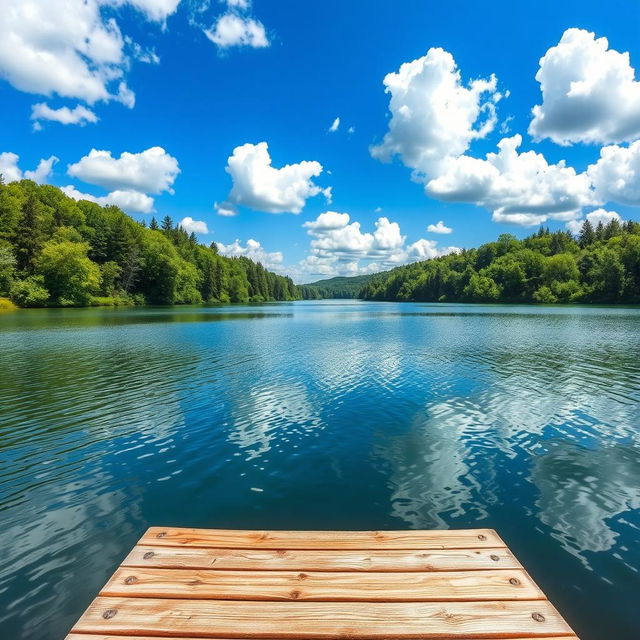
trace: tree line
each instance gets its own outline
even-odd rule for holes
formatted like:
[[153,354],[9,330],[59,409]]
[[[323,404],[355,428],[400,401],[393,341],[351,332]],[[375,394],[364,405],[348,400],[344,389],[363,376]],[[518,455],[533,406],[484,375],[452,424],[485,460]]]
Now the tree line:
[[[349,277],[335,277],[297,286],[303,299],[313,300],[320,299],[350,299],[357,298],[364,285],[373,277],[369,274]],[[383,276],[381,272],[378,276]]]
[[54,186],[37,184],[28,180],[4,184],[0,175],[0,294],[21,307],[70,306],[133,304],[180,304],[281,301],[299,299],[300,293],[290,278],[277,275],[245,257],[230,258],[219,255],[215,242],[206,247],[166,216],[159,225],[154,217],[148,226],[133,219],[114,206],[103,206],[87,201],[74,201]]
[[629,221],[622,224],[615,219],[606,225],[599,223],[596,228],[586,219],[577,238],[567,231],[550,231],[542,226],[537,233],[521,240],[510,234],[499,235],[498,240],[470,250],[396,268],[385,274],[374,276],[360,290],[358,297],[370,300],[555,303],[640,303],[640,223]]

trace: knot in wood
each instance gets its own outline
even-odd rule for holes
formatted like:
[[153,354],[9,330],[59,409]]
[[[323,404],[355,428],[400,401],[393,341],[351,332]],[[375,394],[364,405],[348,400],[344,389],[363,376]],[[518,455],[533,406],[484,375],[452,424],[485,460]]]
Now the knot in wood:
[[304,573],[299,573],[297,577],[298,577],[299,580],[303,580],[307,578],[308,578],[308,574]]
[[147,560],[153,557],[156,554],[152,551],[148,551],[143,555],[143,559]]
[[478,537],[479,540],[484,541],[487,539],[485,535],[483,534],[479,534]]
[[108,609],[104,611],[102,615],[103,619],[107,620],[113,618],[117,613],[117,609]]
[[520,582],[517,578],[513,577],[509,579],[510,584],[515,585],[519,585],[520,583]]
[[495,554],[491,554],[490,557],[492,561],[499,561],[499,556]]
[[300,597],[301,593],[299,590],[294,590],[290,592],[290,598],[293,599],[297,599]]
[[538,622],[544,622],[545,620],[545,616],[538,612],[533,612],[531,618],[532,616],[532,619]]
[[125,584],[130,585],[134,584],[138,582],[138,580],[136,576],[129,576],[124,580]]
[[158,538],[162,538],[166,536],[168,534],[165,532],[160,532],[155,536]]

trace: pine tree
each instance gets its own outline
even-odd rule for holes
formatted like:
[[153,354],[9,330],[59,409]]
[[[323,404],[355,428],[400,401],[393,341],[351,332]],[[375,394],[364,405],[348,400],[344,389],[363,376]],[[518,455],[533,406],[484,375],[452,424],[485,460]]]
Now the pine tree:
[[168,232],[172,231],[174,227],[172,218],[170,216],[166,215],[163,219],[161,225],[161,229],[166,232]]
[[585,219],[581,230],[579,236],[579,244],[582,249],[592,244],[595,240],[595,234],[593,226],[589,220]]
[[154,230],[159,230],[159,226],[155,217],[152,217],[151,221],[150,222],[149,229]]
[[26,271],[30,273],[33,269],[34,261],[42,246],[43,241],[38,214],[39,202],[34,194],[30,194],[24,204],[22,210],[22,218],[18,226],[16,236],[16,256],[18,269]]

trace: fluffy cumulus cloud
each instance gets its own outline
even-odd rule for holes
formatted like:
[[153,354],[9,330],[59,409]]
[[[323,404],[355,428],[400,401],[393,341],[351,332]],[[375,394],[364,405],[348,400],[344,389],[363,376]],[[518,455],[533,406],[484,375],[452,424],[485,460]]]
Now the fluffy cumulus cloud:
[[529,132],[537,139],[548,137],[557,143],[565,145],[577,142],[592,143],[608,143],[634,140],[640,136],[640,82],[636,81],[634,68],[630,64],[629,54],[610,49],[606,37],[596,38],[595,34],[582,29],[572,28],[565,31],[559,43],[549,49],[540,61],[540,66],[536,76],[542,90],[542,104],[535,106]]
[[153,147],[139,153],[124,152],[118,157],[114,157],[110,151],[92,149],[90,153],[68,167],[67,174],[89,184],[105,188],[109,193],[103,196],[96,196],[81,192],[71,185],[62,188],[72,198],[89,200],[102,205],[115,205],[130,213],[149,213],[154,211],[154,199],[149,194],[155,195],[164,192],[173,193],[172,185],[180,172],[178,161],[161,147]]
[[433,175],[438,170],[444,159],[450,156],[455,157],[465,152],[474,139],[485,137],[496,125],[496,112],[495,105],[502,96],[497,90],[496,76],[464,83],[452,54],[440,48],[431,48],[424,57],[403,64],[397,72],[388,74],[384,79],[385,91],[390,94],[389,108],[391,113],[388,131],[380,144],[371,148],[372,155],[385,162],[398,155],[403,163],[419,174]]
[[173,193],[172,185],[180,172],[178,161],[161,147],[153,147],[139,153],[124,152],[117,158],[112,156],[111,151],[92,149],[89,154],[68,167],[68,174],[90,184],[96,185],[108,189],[130,190],[147,193],[158,194],[164,191]]
[[0,173],[6,183],[27,179],[32,180],[38,183],[43,183],[49,178],[52,172],[54,164],[58,162],[58,158],[54,156],[50,156],[49,158],[40,160],[35,170],[27,170],[23,172],[18,165],[19,157],[17,154],[10,152],[4,152],[0,154]]
[[261,48],[268,47],[270,43],[264,25],[251,15],[251,4],[249,0],[227,0],[227,12],[219,16],[212,26],[203,30],[207,38],[222,50],[234,47],[242,47]]
[[442,220],[441,220],[434,224],[428,224],[427,231],[431,233],[442,234],[449,234],[453,232],[452,228],[446,226]]
[[436,241],[421,239],[408,245],[398,223],[390,221],[386,216],[378,218],[372,232],[362,231],[359,221],[351,221],[350,214],[328,211],[319,215],[315,220],[303,224],[311,238],[309,255],[296,266],[292,271],[297,280],[307,280],[316,277],[339,275],[352,275],[382,270],[405,263],[440,256],[458,249],[454,247],[439,248]]
[[273,167],[267,143],[262,142],[258,144],[248,143],[235,148],[228,160],[226,170],[232,177],[233,185],[226,202],[216,203],[216,209],[220,215],[234,215],[239,205],[270,213],[300,213],[309,198],[323,193],[329,201],[331,196],[331,189],[318,187],[311,179],[321,175],[323,168],[318,161],[303,161],[278,168]]
[[562,161],[556,164],[549,164],[542,154],[531,151],[518,153],[522,140],[520,134],[509,138],[503,138],[498,144],[498,153],[488,153],[485,160],[464,155],[449,160],[442,174],[426,183],[426,192],[439,200],[473,203],[484,207],[492,211],[494,221],[530,226],[540,224],[548,219],[569,220],[577,217],[582,207],[595,202],[587,174],[577,172]]
[[587,214],[584,219],[572,220],[566,223],[566,227],[574,234],[579,234],[586,219],[596,228],[601,223],[605,226],[613,220],[617,220],[618,222],[622,222],[621,216],[616,212],[599,208]]
[[601,149],[599,158],[596,163],[588,166],[587,173],[593,185],[598,198],[602,202],[614,201],[626,205],[640,206],[640,139],[626,147],[612,145],[606,146]]
[[61,187],[61,189],[67,196],[77,200],[86,200],[97,203],[102,206],[111,205],[116,206],[130,213],[150,213],[154,211],[154,199],[146,194],[131,190],[115,190],[104,196],[95,196],[91,194],[81,192],[71,185]]
[[31,118],[34,122],[34,129],[38,130],[42,128],[41,120],[58,122],[64,124],[75,124],[84,125],[88,123],[95,123],[99,120],[94,112],[82,105],[76,105],[72,110],[68,107],[62,107],[54,109],[45,103],[38,103],[32,106]]
[[249,239],[244,247],[238,238],[234,242],[227,245],[217,242],[218,250],[220,254],[230,257],[239,257],[243,256],[260,263],[267,268],[276,271],[282,271],[283,255],[281,252],[268,252],[262,247],[261,243],[253,239]]
[[190,216],[185,217],[179,222],[179,226],[183,229],[188,233],[207,234],[209,233],[208,227],[206,223],[207,222],[195,220]]
[[[18,90],[34,94],[80,100],[90,105],[100,101],[118,101],[129,107],[134,107],[135,95],[127,85],[126,74],[130,66],[129,49],[134,58],[139,58],[140,46],[122,34],[119,24],[113,13],[105,10],[128,5],[139,11],[146,19],[161,23],[176,10],[180,0],[3,0],[0,24],[0,76]],[[53,109],[45,114],[57,111],[57,116],[40,118],[69,123],[92,121],[91,117],[77,118],[80,114],[74,109],[68,109],[72,114]]]

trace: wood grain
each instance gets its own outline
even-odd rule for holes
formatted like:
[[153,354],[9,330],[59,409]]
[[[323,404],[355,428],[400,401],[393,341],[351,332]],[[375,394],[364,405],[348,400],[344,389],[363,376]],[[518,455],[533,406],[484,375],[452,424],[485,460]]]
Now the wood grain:
[[243,531],[215,529],[186,529],[150,527],[141,539],[139,543],[154,546],[173,546],[270,549],[426,549],[454,549],[500,547],[506,546],[494,530],[489,529],[404,531]]
[[[128,635],[124,636],[120,635],[100,634],[71,633],[67,635],[65,640],[158,640],[158,636],[134,636]],[[517,636],[504,636],[501,640],[579,640],[575,635],[535,637],[523,637],[519,635]],[[199,638],[179,636],[171,636],[172,640],[202,640],[203,636]],[[486,640],[478,637],[469,637],[464,640]],[[224,640],[219,638],[205,637],[208,640]],[[357,640],[357,638],[352,639]]]
[[175,568],[248,570],[351,571],[358,572],[379,571],[427,571],[478,570],[499,568],[504,569],[522,568],[520,564],[507,548],[422,550],[301,550],[235,549],[184,547],[158,547],[139,545],[134,548],[122,563],[125,567],[142,567]]
[[133,569],[120,567],[99,595],[136,598],[146,597],[196,599],[285,601],[340,601],[395,602],[494,600],[529,600],[544,599],[544,595],[523,570],[494,570],[466,572],[402,573],[369,573],[365,574],[338,572],[227,571],[180,569]]
[[292,603],[272,602],[248,602],[98,597],[89,607],[72,631],[79,633],[192,637],[312,639],[353,638],[371,639],[388,638],[488,638],[557,636],[572,634],[571,629],[547,601],[412,603],[379,603],[301,602]]

